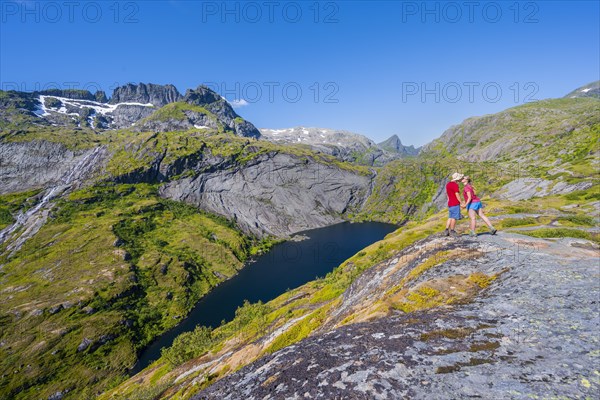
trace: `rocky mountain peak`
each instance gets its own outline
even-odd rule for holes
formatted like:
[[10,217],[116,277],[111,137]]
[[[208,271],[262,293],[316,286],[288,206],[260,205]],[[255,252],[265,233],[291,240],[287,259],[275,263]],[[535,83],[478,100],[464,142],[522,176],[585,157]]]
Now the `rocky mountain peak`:
[[95,94],[95,101],[102,103],[104,103],[108,102],[108,99],[105,92],[103,91],[97,91]]
[[219,131],[230,131],[239,136],[259,138],[261,134],[256,127],[239,116],[225,99],[211,89],[201,85],[195,89],[188,89],[185,95],[177,101],[160,108],[152,114],[147,114],[147,118],[137,123],[134,129],[140,131],[147,130],[161,132],[190,129],[211,129]]
[[378,144],[379,147],[383,149],[388,151],[405,155],[415,155],[419,152],[419,148],[415,149],[414,146],[404,146],[401,141],[399,137],[395,134],[386,140]]
[[182,100],[190,104],[201,106],[219,101],[221,98],[218,94],[207,87],[200,84],[196,89],[188,89]]
[[38,94],[46,96],[53,96],[60,97],[77,100],[102,101],[97,100],[99,96],[104,98],[104,102],[106,101],[106,97],[103,91],[98,91],[94,96],[89,90],[71,89],[48,89],[39,92]]
[[389,147],[390,149],[399,150],[403,147],[402,143],[398,136],[394,134],[390,138],[378,144],[383,147]]
[[129,102],[147,104],[153,104],[154,106],[161,107],[167,104],[179,101],[182,97],[176,88],[176,87],[170,84],[164,85],[159,85],[150,83],[145,85],[144,83],[134,84],[130,83],[119,87],[114,90],[110,103],[113,104]]

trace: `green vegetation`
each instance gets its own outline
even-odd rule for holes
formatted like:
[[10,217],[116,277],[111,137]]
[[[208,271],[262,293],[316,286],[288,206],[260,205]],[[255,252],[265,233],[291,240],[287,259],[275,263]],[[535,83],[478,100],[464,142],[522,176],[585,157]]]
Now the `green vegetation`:
[[3,195],[0,196],[0,231],[14,222],[16,216],[19,211],[24,212],[28,210],[34,203],[33,198],[42,190],[32,190],[30,191],[20,192]]
[[534,225],[538,223],[537,219],[532,217],[526,217],[524,218],[506,218],[502,220],[500,225],[499,226],[499,227],[506,228],[518,226],[523,226]]
[[575,191],[565,195],[566,200],[600,200],[600,189],[598,186],[594,186],[589,190],[585,190]]
[[[225,219],[206,214],[190,206],[157,197],[157,187],[150,185],[121,185],[107,184],[94,186],[74,192],[66,199],[60,201],[48,223],[12,258],[0,260],[4,265],[0,273],[0,318],[2,322],[0,371],[11,378],[1,380],[0,393],[11,398],[47,397],[56,391],[71,388],[70,397],[79,399],[92,398],[97,393],[121,380],[136,360],[136,353],[158,335],[176,324],[204,294],[221,281],[235,274],[252,251],[253,243],[250,238],[243,236]],[[30,193],[2,197],[2,204],[15,205],[29,197]]]
[[252,336],[264,330],[267,324],[266,316],[271,311],[269,307],[260,302],[252,304],[245,300],[245,304],[237,309],[235,315],[233,322],[218,330],[213,330],[207,327],[197,326],[194,331],[184,333],[178,336],[170,347],[162,350],[161,357],[165,359],[170,366],[177,366],[193,358],[201,356],[216,345],[221,343],[230,337],[232,333],[242,333],[246,335]]
[[[600,111],[600,100],[593,98],[571,98],[537,101],[511,108],[496,114],[470,118],[455,127],[429,146],[424,155],[441,157],[454,156],[466,160],[486,160],[495,162],[500,169],[504,167],[518,170],[519,176],[539,177],[556,179],[561,173],[573,183],[580,178],[597,174],[597,170],[592,163],[598,155],[597,139],[600,134],[600,122],[598,118]],[[554,166],[560,164],[562,168],[557,171]]]
[[378,171],[373,191],[360,213],[354,217],[358,220],[375,220],[400,224],[404,223],[413,216],[423,217],[428,215],[431,205],[430,201],[445,177],[447,164],[435,160],[423,160],[403,159],[389,163]]
[[197,326],[194,331],[182,333],[174,341],[171,347],[162,350],[161,355],[171,366],[179,365],[191,359],[199,356],[206,352],[211,347],[215,340],[212,335],[212,331],[209,327]]
[[356,220],[372,220],[402,224],[410,220],[422,221],[436,212],[438,206],[433,203],[435,195],[440,195],[444,204],[445,192],[437,193],[453,172],[460,171],[472,177],[479,196],[486,200],[487,195],[495,191],[504,185],[519,177],[519,172],[514,166],[492,162],[471,162],[461,161],[452,156],[443,156],[426,154],[416,158],[410,158],[393,161],[378,170],[373,191],[362,210],[352,217]]
[[468,281],[474,283],[482,289],[487,287],[498,277],[496,276],[489,276],[482,273],[477,272],[472,274],[468,277]]
[[25,128],[11,129],[8,128],[2,129],[2,122],[0,119],[0,141],[7,142],[27,142],[36,140],[62,144],[69,149],[74,150],[83,150],[92,148],[106,143],[112,135],[102,136],[97,134],[89,128],[63,127],[60,128],[48,126],[39,126],[29,125]]
[[394,305],[395,307],[406,313],[413,312],[419,310],[432,308],[444,304],[443,297],[439,291],[435,289],[425,286],[423,286],[411,292],[406,296],[406,300]]
[[596,222],[594,218],[588,215],[568,215],[570,216],[560,217],[557,219],[560,223],[564,225],[579,226],[587,226],[592,227],[596,225]]
[[288,346],[305,338],[322,324],[327,317],[327,312],[330,307],[321,307],[312,313],[306,316],[300,321],[292,326],[292,328],[286,331],[281,335],[278,336],[265,351],[267,353],[272,353],[280,349]]
[[171,103],[164,106],[139,123],[141,126],[146,121],[152,121],[156,120],[160,121],[179,120],[183,120],[187,118],[185,112],[186,111],[191,111],[197,113],[203,114],[216,122],[217,117],[203,107],[183,102],[174,102],[176,103]]
[[565,237],[586,239],[600,244],[600,236],[598,233],[588,232],[581,230],[577,229],[561,228],[542,228],[540,229],[524,231],[519,231],[519,233],[530,236],[534,237],[543,238],[561,238]]

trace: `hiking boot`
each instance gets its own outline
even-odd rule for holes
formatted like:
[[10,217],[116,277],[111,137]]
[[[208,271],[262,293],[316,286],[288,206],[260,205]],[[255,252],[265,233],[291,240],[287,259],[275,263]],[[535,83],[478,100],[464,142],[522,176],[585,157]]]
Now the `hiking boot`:
[[495,235],[497,232],[498,231],[494,228],[492,228],[491,231],[491,235]]
[[450,235],[449,230],[450,229],[445,229],[444,234],[444,236],[449,236]]
[[454,230],[450,230],[449,235],[454,237],[458,237],[459,236],[457,232]]
[[477,233],[476,235],[475,231],[470,231],[469,234],[470,237],[477,237]]

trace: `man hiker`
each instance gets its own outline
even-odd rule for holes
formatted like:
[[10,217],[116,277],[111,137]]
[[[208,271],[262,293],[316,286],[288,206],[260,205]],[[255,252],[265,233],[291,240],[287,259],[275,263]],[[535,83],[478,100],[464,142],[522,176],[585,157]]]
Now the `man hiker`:
[[464,205],[460,198],[460,190],[459,186],[457,182],[463,178],[463,174],[456,172],[453,173],[451,181],[446,184],[446,189],[448,200],[449,217],[446,224],[445,236],[451,236],[449,235],[457,236],[455,229],[456,222],[461,216],[460,212],[461,210],[461,206],[465,206]]

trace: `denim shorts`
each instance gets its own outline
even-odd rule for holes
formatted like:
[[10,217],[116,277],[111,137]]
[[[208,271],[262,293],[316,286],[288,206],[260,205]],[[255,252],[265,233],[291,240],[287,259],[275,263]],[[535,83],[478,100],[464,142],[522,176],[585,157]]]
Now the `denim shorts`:
[[477,211],[482,208],[482,206],[481,202],[473,202],[469,204],[468,203],[467,208],[466,206],[467,210],[472,210]]
[[449,218],[456,219],[458,219],[457,220],[461,218],[460,211],[460,205],[456,205],[458,206],[452,206],[448,208],[449,210]]

